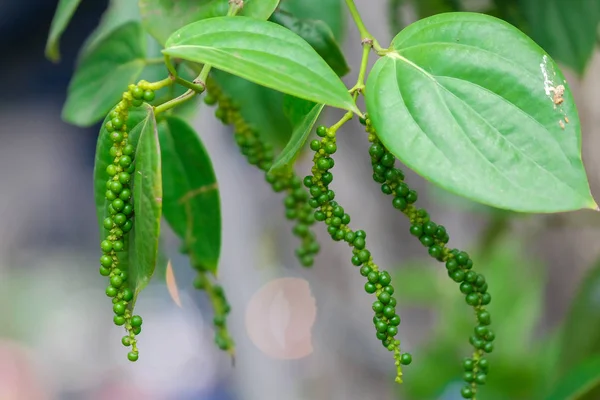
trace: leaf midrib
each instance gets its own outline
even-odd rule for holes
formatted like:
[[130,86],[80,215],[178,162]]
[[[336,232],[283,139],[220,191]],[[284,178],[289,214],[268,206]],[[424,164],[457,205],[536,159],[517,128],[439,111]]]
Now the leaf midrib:
[[[449,42],[435,41],[425,43],[421,43],[395,50],[399,54],[403,52],[411,49],[415,49],[421,47],[425,47],[433,45],[438,45],[452,47],[463,47],[476,50],[488,54],[495,56],[518,68],[522,68],[522,65],[517,63],[514,59],[507,58],[503,55],[484,48],[469,44]],[[528,69],[525,69],[528,75],[534,80],[540,77]]]

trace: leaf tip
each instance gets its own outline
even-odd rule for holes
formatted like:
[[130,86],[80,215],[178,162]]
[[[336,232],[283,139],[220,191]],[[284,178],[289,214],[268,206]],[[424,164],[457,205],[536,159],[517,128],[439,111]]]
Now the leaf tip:
[[45,51],[45,58],[53,63],[57,64],[61,61],[61,56],[59,50],[55,47],[57,46],[48,46]]

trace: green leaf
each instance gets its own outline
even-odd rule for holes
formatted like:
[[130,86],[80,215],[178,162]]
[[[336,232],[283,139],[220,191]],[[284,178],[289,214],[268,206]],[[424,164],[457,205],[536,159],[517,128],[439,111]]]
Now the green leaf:
[[218,17],[192,23],[177,31],[168,39],[164,53],[170,56],[194,62],[209,64],[217,68],[261,85],[304,99],[360,113],[346,87],[336,74],[306,41],[290,31],[274,23],[246,17]]
[[162,210],[162,191],[161,158],[157,127],[154,115],[150,107],[148,115],[141,125],[141,131],[137,145],[135,156],[135,165],[133,193],[135,215],[134,219],[133,242],[133,253],[130,247],[130,257],[133,256],[133,261],[130,261],[130,283],[136,297],[148,284],[157,265],[159,249],[160,225]]
[[593,268],[587,272],[583,278],[572,302],[564,323],[563,328],[560,358],[560,367],[563,372],[574,367],[588,357],[592,355],[596,355],[600,356],[600,262],[597,262]]
[[316,20],[322,20],[329,26],[337,40],[341,41],[345,32],[345,26],[346,12],[344,2],[340,0],[286,0],[281,2],[279,9],[294,16],[299,19]]
[[294,127],[302,123],[306,116],[313,110],[316,105],[315,103],[288,95],[284,95],[283,102],[283,113],[290,123]]
[[[231,74],[214,69],[211,74],[217,83],[228,97],[234,98],[245,121],[255,128],[263,140],[281,148],[285,146],[291,137],[292,127],[282,111],[284,106],[284,95],[277,91],[253,83]],[[320,0],[317,6],[313,0],[287,0],[279,5],[282,11],[302,19],[323,20],[328,26],[335,27],[332,31],[338,41],[342,39],[344,14],[342,4],[339,0]]]
[[195,131],[182,119],[175,117],[166,117],[159,125],[159,137],[161,146],[163,185],[163,204],[164,216],[173,230],[183,241],[189,252],[192,263],[195,268],[207,269],[214,273],[217,271],[221,245],[221,220],[219,192],[211,161],[207,152]]
[[59,44],[60,38],[80,3],[81,0],[60,0],[51,24],[50,30],[45,49],[45,54],[48,59],[54,62],[58,62],[60,59],[60,55]]
[[532,38],[552,56],[558,61],[574,69],[579,75],[583,75],[594,50],[597,34],[598,25],[600,21],[600,3],[595,0],[566,1],[562,0],[520,0],[521,12],[525,14]]
[[288,111],[289,118],[294,125],[294,129],[291,137],[284,149],[276,158],[269,172],[275,174],[290,174],[293,170],[293,165],[297,157],[310,134],[324,107],[324,104],[317,104],[307,101],[287,96],[283,103],[292,109]]
[[280,0],[245,0],[244,5],[239,15],[241,15],[265,20],[269,18],[277,8],[279,4]]
[[277,12],[272,15],[270,20],[282,26],[287,28],[301,37],[315,49],[316,51],[339,76],[345,76],[350,70],[342,51],[331,30],[325,22],[318,20],[305,20],[296,18],[292,15],[281,12]]
[[120,27],[109,35],[83,57],[69,85],[67,99],[62,112],[62,116],[65,121],[80,126],[91,126],[102,118],[120,99],[123,92],[129,84],[136,82],[145,67],[146,40],[140,23],[131,22]]
[[[113,157],[111,157],[109,151],[113,144],[104,125],[111,119],[108,115],[103,122],[98,137],[96,148],[94,170],[93,174],[94,178],[94,194],[98,224],[100,231],[100,237],[104,238],[106,233],[102,223],[105,217],[106,203],[106,184],[110,177],[106,171],[106,167],[113,162]],[[139,124],[146,119],[150,110],[144,106],[130,111],[127,121],[127,125],[129,134],[129,141],[135,145],[139,137],[141,125]]]
[[[600,388],[600,356],[587,359],[568,372],[559,382],[550,395],[546,397],[546,400],[577,400],[586,398],[593,390]],[[598,398],[596,397],[589,397],[590,400]]]
[[[162,44],[164,44],[169,36],[174,32],[186,25],[203,19],[224,16],[227,14],[229,6],[229,0],[181,0],[177,1],[167,0],[139,0],[139,5],[143,23],[146,30]],[[267,20],[279,4],[279,0],[245,0],[243,9],[241,10],[240,15]]]
[[591,196],[581,156],[581,128],[574,100],[564,77],[558,67],[543,50],[513,26],[493,17],[472,13],[447,13],[421,20],[408,27],[393,39],[391,51],[377,61],[368,78],[366,92],[367,110],[380,139],[390,151],[409,167],[430,181],[455,194],[498,208],[524,212],[556,212],[598,207]]
[[138,0],[111,0],[108,8],[104,13],[99,24],[96,28],[85,41],[80,52],[80,58],[86,54],[100,43],[109,35],[124,24],[141,20],[138,4]]

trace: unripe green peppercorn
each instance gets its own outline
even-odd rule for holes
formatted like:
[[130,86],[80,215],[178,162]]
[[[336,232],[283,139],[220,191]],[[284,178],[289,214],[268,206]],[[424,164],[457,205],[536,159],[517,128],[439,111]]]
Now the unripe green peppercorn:
[[477,318],[481,325],[490,325],[491,323],[491,317],[489,312],[484,310],[477,312]]
[[109,267],[112,265],[113,261],[111,257],[107,255],[102,255],[100,259],[100,264],[105,267]]
[[372,304],[372,308],[374,312],[378,313],[383,312],[384,308],[384,304],[380,301],[376,301]]
[[122,316],[125,312],[126,308],[122,303],[116,303],[115,305],[114,303],[113,309],[114,313],[118,316]]
[[375,293],[377,289],[375,285],[376,284],[370,283],[372,282],[367,282],[364,287],[366,292],[370,294]]
[[[108,240],[103,240],[101,243],[101,247],[102,251],[106,252],[110,252],[112,249],[112,243]],[[112,226],[112,221],[111,224]]]
[[153,101],[155,97],[155,93],[151,90],[145,90],[143,96],[144,101],[149,102]]
[[411,364],[412,360],[412,357],[410,353],[403,353],[401,356],[400,361],[402,365],[407,365]]
[[138,327],[142,325],[142,318],[138,315],[134,315],[131,319],[131,325],[134,327]]

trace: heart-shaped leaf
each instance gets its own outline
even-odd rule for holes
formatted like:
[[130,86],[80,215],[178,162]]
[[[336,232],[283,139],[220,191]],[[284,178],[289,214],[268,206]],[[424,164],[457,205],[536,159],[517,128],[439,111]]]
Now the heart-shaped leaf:
[[183,241],[194,267],[208,270],[215,273],[217,269],[221,246],[221,220],[219,192],[211,161],[197,133],[182,119],[169,116],[159,123],[159,138],[161,146],[163,186],[163,210],[165,218],[173,230]]
[[581,128],[574,100],[567,83],[559,68],[543,50],[516,28],[494,17],[472,13],[446,13],[421,20],[408,27],[393,39],[390,52],[377,61],[368,78],[366,92],[367,110],[381,140],[391,152],[409,167],[427,179],[451,192],[493,207],[524,212],[556,212],[598,207],[591,196],[581,157]]
[[218,17],[192,23],[177,31],[167,40],[166,47],[163,51],[167,55],[198,63],[209,64],[219,69],[241,77],[252,82],[301,98],[360,113],[343,83],[335,73],[307,42],[292,32],[274,23],[246,17]]
[[143,71],[145,65],[146,45],[146,38],[140,24],[136,22],[130,22],[117,29],[108,35],[87,53],[83,56],[69,85],[67,99],[62,112],[62,116],[65,121],[80,126],[90,126],[103,118],[120,99],[123,92],[129,84],[134,83]]
[[593,0],[568,1],[560,0],[520,0],[520,6],[527,19],[529,31],[533,39],[558,61],[574,69],[578,74],[583,75],[586,67],[592,56],[596,42],[598,26],[600,22],[600,2]]
[[154,273],[157,264],[159,251],[160,223],[162,212],[162,191],[161,158],[157,127],[152,109],[148,107],[149,112],[145,120],[140,124],[141,130],[135,154],[135,166],[133,192],[134,206],[134,242],[133,253],[130,247],[130,283],[136,297],[142,289],[146,287]]
[[[161,43],[164,44],[169,36],[174,32],[186,25],[203,19],[224,16],[228,13],[229,4],[229,0],[179,0],[175,2],[171,0],[140,0],[139,5],[143,23],[146,30]],[[279,0],[245,0],[244,5],[239,14],[258,19],[267,20],[279,4]]]
[[324,107],[324,104],[317,104],[303,100],[287,96],[283,105],[288,107],[287,114],[294,125],[294,129],[291,138],[285,147],[275,160],[269,172],[275,174],[289,174],[293,169],[293,165],[297,157],[310,134]]
[[60,59],[60,55],[59,44],[60,38],[80,3],[82,0],[60,0],[59,2],[52,21],[49,34],[46,45],[45,52],[47,58],[54,62],[58,62]]

